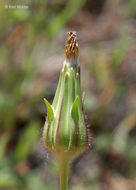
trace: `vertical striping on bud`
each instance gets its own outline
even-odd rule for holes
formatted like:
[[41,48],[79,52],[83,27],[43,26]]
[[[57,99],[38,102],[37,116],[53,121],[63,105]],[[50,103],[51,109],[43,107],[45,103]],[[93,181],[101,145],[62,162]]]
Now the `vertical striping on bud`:
[[[55,95],[52,105],[50,105],[48,101],[44,99],[47,109],[47,115],[46,120],[43,131],[43,143],[46,148],[54,154],[59,161],[60,165],[60,168],[64,167],[66,162],[66,164],[74,158],[82,153],[87,149],[89,144],[88,139],[88,131],[85,123],[82,98],[80,87],[80,67],[78,63],[78,53],[79,55],[78,44],[76,38],[76,32],[72,31],[68,32],[68,36],[65,47],[65,55],[66,59],[64,61]],[[66,185],[62,184],[63,182],[61,181],[61,187]],[[63,187],[62,190],[66,189],[66,187]],[[64,176],[62,174],[62,179]]]
[[78,56],[79,51],[78,48],[78,44],[76,40],[76,32],[75,31],[72,31],[68,32],[68,37],[65,48],[65,55],[67,59],[71,59],[70,58],[76,59]]

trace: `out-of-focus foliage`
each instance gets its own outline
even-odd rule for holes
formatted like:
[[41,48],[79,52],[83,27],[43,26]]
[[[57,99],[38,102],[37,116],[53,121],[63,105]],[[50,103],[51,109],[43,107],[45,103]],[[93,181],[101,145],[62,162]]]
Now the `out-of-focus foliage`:
[[[88,123],[91,123],[91,134],[93,136],[93,146],[92,151],[87,153],[73,163],[70,181],[71,190],[82,190],[89,189],[98,190],[102,189],[107,190],[132,190],[136,189],[136,105],[136,24],[136,0],[96,0],[95,3],[89,0],[63,0],[45,1],[41,0],[37,1],[7,1],[1,0],[0,5],[0,109],[0,189],[5,190],[34,190],[41,189],[46,190],[58,189],[58,167],[56,163],[46,151],[42,148],[41,137],[46,112],[43,100],[44,97],[52,101],[56,87],[61,66],[62,66],[64,46],[66,37],[66,32],[70,30],[77,30],[80,51],[81,75],[81,79],[82,89],[86,92],[85,101],[85,105],[88,118]],[[24,5],[29,8],[5,8],[10,5]]]

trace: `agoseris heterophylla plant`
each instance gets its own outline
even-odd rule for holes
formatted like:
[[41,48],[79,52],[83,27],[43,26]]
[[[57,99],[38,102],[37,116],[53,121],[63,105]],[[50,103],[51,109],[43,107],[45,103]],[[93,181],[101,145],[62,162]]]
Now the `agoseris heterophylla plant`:
[[[46,120],[43,131],[43,143],[46,148],[55,155],[58,160],[60,164],[60,168],[68,163],[74,158],[84,152],[88,148],[89,144],[89,140],[87,127],[85,121],[83,106],[83,98],[81,94],[80,83],[80,66],[78,62],[78,53],[79,55],[78,44],[76,38],[76,32],[70,31],[72,32],[68,32],[68,36],[65,47],[65,58],[61,72],[57,88],[54,99],[51,106],[48,101],[44,99],[47,109],[47,115]],[[65,187],[60,189],[66,189]]]

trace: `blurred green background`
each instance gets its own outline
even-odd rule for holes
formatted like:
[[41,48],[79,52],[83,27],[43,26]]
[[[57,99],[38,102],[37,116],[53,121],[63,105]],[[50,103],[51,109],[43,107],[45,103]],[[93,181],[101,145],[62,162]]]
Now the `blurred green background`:
[[[92,146],[91,150],[75,160],[72,164],[72,169],[70,173],[69,186],[70,190],[136,190],[136,0],[43,0],[16,0],[12,1],[0,0],[0,190],[59,190],[59,180],[58,167],[56,162],[48,152],[42,146],[41,139],[42,129],[46,115],[46,107],[43,101],[43,96],[52,102],[57,84],[61,67],[64,59],[64,47],[67,36],[67,31],[72,30],[77,30],[80,53],[79,59],[81,66],[81,80],[82,90],[86,92],[85,105],[92,138]],[[23,6],[20,9],[17,5]]]

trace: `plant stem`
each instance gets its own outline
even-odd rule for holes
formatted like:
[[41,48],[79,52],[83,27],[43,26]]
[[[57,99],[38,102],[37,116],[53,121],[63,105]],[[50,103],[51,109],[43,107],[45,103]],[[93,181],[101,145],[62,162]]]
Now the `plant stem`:
[[59,160],[60,172],[60,190],[67,190],[68,176],[69,162],[67,160],[63,159],[61,160]]

